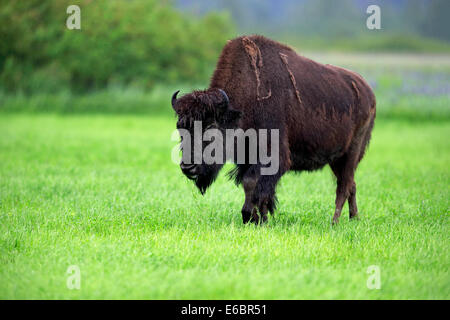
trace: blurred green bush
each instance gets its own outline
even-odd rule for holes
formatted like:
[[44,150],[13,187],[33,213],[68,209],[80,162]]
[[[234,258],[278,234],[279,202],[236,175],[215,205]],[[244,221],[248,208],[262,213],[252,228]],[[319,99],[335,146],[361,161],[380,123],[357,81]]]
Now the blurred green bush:
[[[195,83],[203,82],[210,76],[221,49],[234,30],[230,17],[226,14],[210,14],[201,18],[182,14],[174,9],[170,1],[149,0],[145,1],[95,0],[70,1],[36,0],[18,1],[0,0],[0,90],[6,93],[20,92],[24,94],[69,91],[83,93],[109,87],[129,87],[147,90],[163,84],[167,85],[183,82]],[[72,4],[80,5],[81,11],[81,30],[70,30],[66,28],[66,8]]]

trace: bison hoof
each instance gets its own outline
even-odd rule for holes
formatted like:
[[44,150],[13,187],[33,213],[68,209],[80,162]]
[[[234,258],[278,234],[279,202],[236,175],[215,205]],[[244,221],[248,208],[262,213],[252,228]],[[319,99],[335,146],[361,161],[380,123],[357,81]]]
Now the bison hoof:
[[261,214],[261,216],[258,214],[256,208],[255,208],[250,212],[251,211],[242,210],[242,213],[243,223],[246,224],[250,222],[256,225],[262,224],[266,223],[268,219],[267,214]]
[[250,222],[251,222],[256,225],[260,224],[259,223],[259,216],[256,215],[256,217],[254,216],[251,217]]
[[249,222],[251,218],[251,212],[246,211],[242,211],[242,215],[243,223],[245,224]]
[[257,212],[256,208],[254,208],[252,212],[250,222],[255,223],[253,224],[258,225],[260,220],[260,218]]
[[262,225],[266,223],[268,219],[267,214],[261,214],[261,216],[255,213],[252,217],[250,221],[256,225]]
[[265,215],[261,215],[261,224],[263,224],[267,222],[268,218],[267,214],[263,214]]
[[256,208],[251,209],[253,210],[247,210],[243,209],[242,212],[243,223],[245,224],[249,222],[255,223],[255,218],[258,219],[259,219],[259,217],[256,212]]

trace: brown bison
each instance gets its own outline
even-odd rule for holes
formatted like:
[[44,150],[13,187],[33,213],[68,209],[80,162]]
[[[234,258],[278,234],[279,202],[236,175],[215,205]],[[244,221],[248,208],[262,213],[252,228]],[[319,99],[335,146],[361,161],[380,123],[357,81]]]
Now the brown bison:
[[[299,55],[291,48],[261,36],[242,36],[227,42],[222,52],[208,89],[187,94],[177,99],[178,90],[172,97],[172,105],[178,117],[177,128],[193,132],[193,122],[201,121],[203,130],[214,128],[223,132],[228,129],[278,129],[278,141],[268,141],[268,148],[275,143],[279,143],[278,156],[279,168],[275,174],[262,175],[260,170],[265,164],[244,162],[238,163],[231,173],[237,184],[242,184],[245,192],[245,201],[242,211],[243,222],[261,223],[266,221],[268,211],[273,213],[276,203],[275,189],[280,178],[287,171],[313,171],[329,164],[337,179],[337,188],[333,223],[337,223],[346,199],[349,203],[350,219],[358,216],[354,176],[356,168],[363,156],[370,139],[375,117],[375,95],[364,79],[356,73],[336,66],[321,64]],[[180,165],[183,173],[194,181],[202,194],[214,180],[226,159],[221,163],[186,163],[182,160]],[[251,147],[246,141],[245,152]]]

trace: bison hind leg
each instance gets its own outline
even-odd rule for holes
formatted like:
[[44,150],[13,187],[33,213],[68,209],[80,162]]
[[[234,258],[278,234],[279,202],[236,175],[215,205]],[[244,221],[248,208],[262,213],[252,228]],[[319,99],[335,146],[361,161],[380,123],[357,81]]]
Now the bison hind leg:
[[358,218],[358,212],[356,200],[356,184],[354,180],[354,174],[359,163],[364,155],[365,151],[370,140],[371,132],[374,122],[374,116],[372,116],[360,130],[356,134],[353,139],[347,152],[340,158],[331,163],[330,166],[337,179],[336,202],[336,207],[333,219],[333,224],[337,224],[344,204],[348,199],[349,207],[349,214],[350,218]]
[[330,164],[330,166],[337,179],[336,199],[335,204],[336,206],[333,218],[333,224],[337,224],[339,220],[343,206],[347,200],[349,204],[350,218],[357,217],[358,214],[356,200],[356,184],[354,180],[354,175],[358,162],[359,152],[354,152],[350,149],[348,153],[334,162]]
[[[359,145],[359,148],[357,148],[358,155],[357,160],[354,166],[354,172],[357,166],[362,159],[364,155],[370,141],[371,135],[372,130],[374,125],[374,115],[370,120],[367,128]],[[357,204],[356,199],[356,184],[354,180],[350,188],[348,201],[349,205],[349,219],[359,219]]]

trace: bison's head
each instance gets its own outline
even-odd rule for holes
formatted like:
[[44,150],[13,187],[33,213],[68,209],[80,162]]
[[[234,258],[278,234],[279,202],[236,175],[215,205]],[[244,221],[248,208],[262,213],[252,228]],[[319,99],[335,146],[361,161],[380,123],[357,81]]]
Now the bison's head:
[[[225,151],[223,152],[224,158],[214,163],[211,163],[202,158],[199,160],[198,156],[203,154],[204,149],[208,146],[209,142],[203,141],[202,137],[206,130],[216,129],[225,136],[224,131],[228,128],[232,128],[236,127],[240,116],[240,112],[232,108],[227,94],[222,89],[209,89],[204,91],[196,91],[185,95],[177,99],[177,95],[179,91],[175,92],[172,97],[172,106],[178,116],[177,127],[182,138],[181,145],[183,154],[180,166],[183,173],[186,177],[194,181],[199,190],[203,194],[209,186],[213,183],[225,161]],[[198,136],[200,132],[201,137]],[[193,145],[197,143],[196,147]]]

